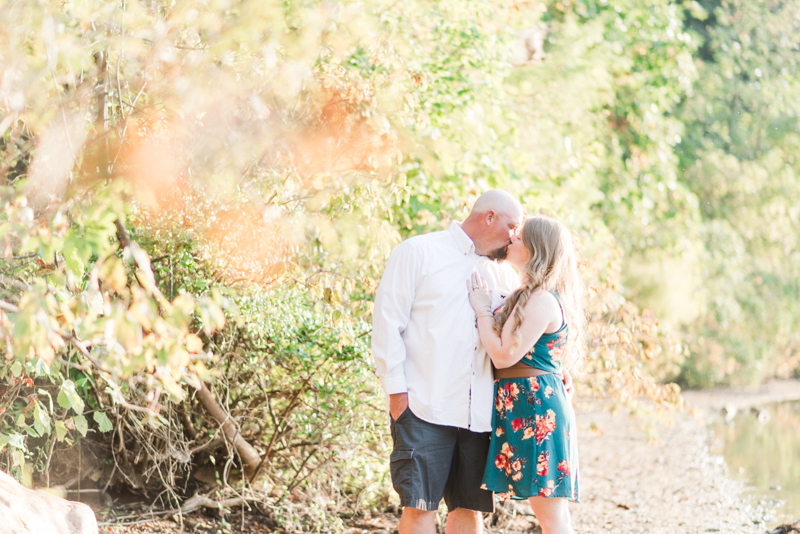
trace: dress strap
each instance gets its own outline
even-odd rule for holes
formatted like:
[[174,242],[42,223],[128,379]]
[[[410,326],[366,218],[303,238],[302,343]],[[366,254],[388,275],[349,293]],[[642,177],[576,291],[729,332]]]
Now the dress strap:
[[562,303],[559,296],[557,292],[553,291],[551,291],[551,292],[556,299],[559,305],[560,310],[562,317],[562,324],[561,326],[563,327],[566,321],[565,319],[565,315]]

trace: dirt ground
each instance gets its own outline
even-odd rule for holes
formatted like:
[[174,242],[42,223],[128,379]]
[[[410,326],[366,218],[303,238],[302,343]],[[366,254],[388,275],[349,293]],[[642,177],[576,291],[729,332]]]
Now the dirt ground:
[[677,416],[674,426],[659,429],[660,442],[650,443],[643,432],[636,429],[631,419],[622,414],[614,415],[600,411],[583,411],[578,419],[585,428],[593,422],[602,432],[579,431],[581,467],[582,503],[572,506],[573,517],[577,533],[696,533],[715,532],[728,533],[765,532],[765,522],[771,512],[751,503],[743,494],[743,485],[729,478],[724,460],[709,453],[709,436],[706,424],[713,422],[723,413],[771,402],[800,399],[800,381],[769,381],[756,389],[719,389],[711,391],[685,392],[687,411]]
[[[800,381],[769,381],[756,389],[724,389],[684,393],[688,410],[677,415],[671,427],[658,427],[656,441],[639,427],[635,420],[623,413],[609,414],[598,402],[585,400],[578,403],[581,503],[570,506],[576,532],[583,534],[611,533],[618,534],[646,533],[650,534],[741,533],[764,533],[770,512],[743,495],[744,486],[729,477],[723,459],[709,452],[709,436],[706,424],[726,413],[769,402],[800,399]],[[101,526],[100,534],[165,534],[238,532],[259,534],[273,531],[271,524],[256,516],[233,514],[226,525],[202,512],[190,515],[182,528],[171,520],[150,521],[127,526]],[[525,501],[505,503],[499,508],[489,532],[504,534],[538,531],[528,505]],[[397,515],[389,513],[371,515],[367,513],[345,521],[345,534],[359,534],[369,532],[389,534],[397,530]]]

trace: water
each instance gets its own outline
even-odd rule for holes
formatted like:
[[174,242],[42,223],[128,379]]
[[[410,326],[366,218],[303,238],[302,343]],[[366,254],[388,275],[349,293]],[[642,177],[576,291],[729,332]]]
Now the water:
[[776,522],[787,523],[800,518],[800,402],[786,402],[766,405],[738,414],[728,421],[719,423],[714,430],[717,454],[723,454],[732,475],[738,478],[751,488],[751,494],[759,501],[765,501],[764,504],[780,504],[775,510]]

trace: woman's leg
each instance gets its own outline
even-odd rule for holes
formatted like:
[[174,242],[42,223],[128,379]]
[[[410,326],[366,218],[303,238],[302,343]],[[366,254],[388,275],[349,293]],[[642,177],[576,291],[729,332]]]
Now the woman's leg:
[[568,502],[566,498],[557,498],[529,497],[529,501],[534,513],[539,521],[543,534],[574,534],[568,507]]

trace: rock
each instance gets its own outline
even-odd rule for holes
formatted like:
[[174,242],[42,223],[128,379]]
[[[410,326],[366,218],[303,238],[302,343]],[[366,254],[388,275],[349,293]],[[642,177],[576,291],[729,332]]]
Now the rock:
[[24,487],[4,472],[0,471],[0,534],[99,534],[95,515],[91,508],[84,504],[65,500],[49,493],[33,491]]

